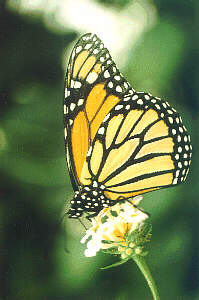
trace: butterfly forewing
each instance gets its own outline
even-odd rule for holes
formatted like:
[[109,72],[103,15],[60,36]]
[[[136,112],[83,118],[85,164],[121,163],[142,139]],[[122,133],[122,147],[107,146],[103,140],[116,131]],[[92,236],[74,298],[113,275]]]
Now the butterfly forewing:
[[70,58],[66,76],[65,85],[64,110],[64,124],[67,161],[74,189],[78,189],[78,185],[82,184],[80,179],[83,165],[85,161],[88,150],[103,120],[112,108],[118,104],[125,95],[129,94],[133,94],[133,90],[128,83],[120,73],[107,50],[101,41],[96,35],[86,34],[80,38],[73,50]]
[[181,117],[169,104],[146,93],[134,93],[134,96],[127,96],[117,105],[111,110],[101,125],[89,150],[87,157],[81,176],[81,181],[88,185],[92,177],[101,184],[105,186],[105,193],[109,199],[117,199],[121,196],[126,198],[161,188],[175,185],[184,181],[188,172],[191,159],[191,152],[190,137],[182,123]]

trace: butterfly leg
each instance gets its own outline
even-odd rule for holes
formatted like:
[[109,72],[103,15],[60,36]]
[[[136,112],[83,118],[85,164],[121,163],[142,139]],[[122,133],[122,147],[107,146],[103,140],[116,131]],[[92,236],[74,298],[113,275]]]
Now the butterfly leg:
[[89,230],[88,229],[81,219],[79,217],[78,220],[82,226],[83,226],[85,230]]
[[96,212],[92,214],[89,214],[85,217],[91,222],[92,222],[92,218],[96,217],[98,214],[98,212]]
[[149,213],[144,211],[145,210],[139,207],[135,204],[130,201],[131,200],[128,200],[132,198],[126,198],[127,201],[137,209],[142,212],[146,214],[150,217],[150,214]]

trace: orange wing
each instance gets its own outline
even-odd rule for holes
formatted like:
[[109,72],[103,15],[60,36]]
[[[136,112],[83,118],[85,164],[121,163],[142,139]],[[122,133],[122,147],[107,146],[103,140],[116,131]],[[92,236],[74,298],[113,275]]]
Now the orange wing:
[[73,50],[70,58],[66,76],[65,86],[64,109],[64,122],[65,138],[67,161],[72,183],[75,190],[81,185],[80,177],[88,150],[102,122],[112,108],[127,94],[133,94],[133,90],[128,83],[120,73],[112,59],[108,51],[104,46],[100,39],[95,35],[90,34],[86,34],[80,38]]
[[98,130],[88,154],[81,173],[81,181],[86,185],[90,185],[95,180],[103,189],[108,199],[115,200],[120,197],[127,198],[131,197],[164,187],[169,187],[183,182],[186,178],[191,160],[191,150],[190,137],[187,132],[178,113],[166,102],[145,93],[136,93],[132,96],[125,96],[123,100],[112,109]]

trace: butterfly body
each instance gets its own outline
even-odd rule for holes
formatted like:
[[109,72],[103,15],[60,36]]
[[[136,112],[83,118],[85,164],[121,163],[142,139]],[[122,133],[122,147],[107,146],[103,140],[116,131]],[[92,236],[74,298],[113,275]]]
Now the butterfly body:
[[179,114],[166,102],[147,93],[134,91],[118,70],[109,53],[101,41],[96,35],[86,34],[77,42],[70,59],[66,79],[64,106],[65,141],[66,145],[67,162],[73,187],[75,191],[75,196],[71,203],[71,208],[69,212],[69,217],[78,218],[85,212],[96,214],[103,208],[114,204],[120,199],[128,199],[137,195],[156,190],[161,188],[174,186],[184,181],[186,178],[191,160],[191,149],[190,138]]

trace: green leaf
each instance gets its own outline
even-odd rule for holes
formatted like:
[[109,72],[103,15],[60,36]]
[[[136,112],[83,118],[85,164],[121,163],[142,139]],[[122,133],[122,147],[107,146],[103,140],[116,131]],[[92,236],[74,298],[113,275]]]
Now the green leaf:
[[116,211],[110,210],[111,214],[113,217],[117,217],[118,215]]

